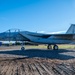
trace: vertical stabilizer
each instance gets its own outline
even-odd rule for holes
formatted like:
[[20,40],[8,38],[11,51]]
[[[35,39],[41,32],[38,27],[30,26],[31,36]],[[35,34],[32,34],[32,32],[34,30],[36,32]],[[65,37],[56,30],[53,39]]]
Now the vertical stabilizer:
[[71,25],[67,31],[66,34],[75,34],[75,24],[71,24]]

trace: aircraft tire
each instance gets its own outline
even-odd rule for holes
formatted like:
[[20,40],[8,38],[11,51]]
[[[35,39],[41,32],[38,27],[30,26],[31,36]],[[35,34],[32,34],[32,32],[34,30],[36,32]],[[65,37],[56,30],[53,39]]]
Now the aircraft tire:
[[49,45],[48,44],[47,49],[52,49],[52,47],[53,46]]
[[21,47],[21,50],[25,50],[25,47]]
[[54,45],[53,50],[58,50],[58,46],[56,45]]

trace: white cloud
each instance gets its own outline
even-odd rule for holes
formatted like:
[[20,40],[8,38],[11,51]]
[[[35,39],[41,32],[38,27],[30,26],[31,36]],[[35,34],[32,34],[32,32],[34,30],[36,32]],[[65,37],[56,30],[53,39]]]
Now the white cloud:
[[51,32],[39,31],[37,31],[37,33],[41,33],[50,34],[57,34],[66,33],[66,31],[63,31]]
[[45,31],[37,31],[37,33],[45,33]]
[[55,32],[51,32],[48,34],[56,34],[65,33],[67,31],[59,31]]

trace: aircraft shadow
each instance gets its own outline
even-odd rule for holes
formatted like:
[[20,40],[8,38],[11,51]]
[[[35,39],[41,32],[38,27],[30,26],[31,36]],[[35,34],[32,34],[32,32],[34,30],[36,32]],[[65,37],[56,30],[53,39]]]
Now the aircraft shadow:
[[6,51],[0,51],[0,54],[9,54],[16,55],[27,56],[29,58],[37,57],[44,58],[55,59],[66,60],[70,59],[74,59],[75,57],[71,55],[70,56],[62,53],[72,52],[75,53],[75,51],[63,49],[57,50],[50,50],[36,49],[27,49],[24,51],[20,50],[16,50]]

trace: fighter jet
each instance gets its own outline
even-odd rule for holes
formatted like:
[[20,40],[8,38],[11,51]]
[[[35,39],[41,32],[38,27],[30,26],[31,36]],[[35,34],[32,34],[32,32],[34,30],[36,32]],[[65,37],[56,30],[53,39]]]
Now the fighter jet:
[[[56,44],[75,44],[75,24],[72,24],[69,28],[65,34],[47,34],[32,32],[26,31],[22,31],[18,30],[18,32],[14,31],[16,32],[11,32],[11,30],[9,30],[6,32],[0,33],[0,41],[23,41],[21,42],[26,41],[27,41],[40,44],[47,44],[47,49],[52,49],[52,44],[53,46],[53,50],[58,50],[58,45]],[[21,50],[25,50],[24,45],[23,47],[22,45]]]

